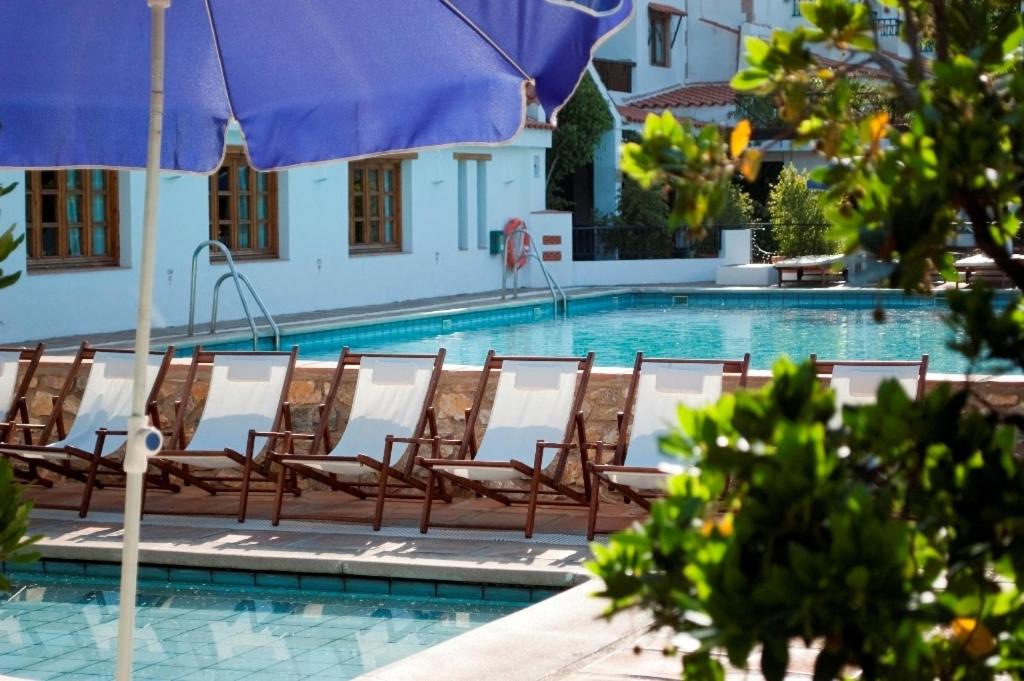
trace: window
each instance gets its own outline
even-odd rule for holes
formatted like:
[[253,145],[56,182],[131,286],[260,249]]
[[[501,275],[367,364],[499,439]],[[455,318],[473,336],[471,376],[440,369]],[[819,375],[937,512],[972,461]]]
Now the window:
[[671,14],[659,10],[649,9],[649,19],[650,35],[649,39],[650,53],[650,64],[657,66],[670,66],[670,49],[669,44],[671,39],[670,26]]
[[[210,179],[210,238],[225,243],[235,258],[272,258],[278,255],[277,178],[276,173],[263,173],[249,167],[247,159],[240,148],[229,148],[221,167]],[[211,251],[211,259],[220,258],[219,252]]]
[[349,163],[349,240],[350,250],[367,252],[380,251],[401,251],[402,243],[401,159],[389,158],[354,162]]
[[67,170],[63,171],[30,171],[25,173],[28,269],[53,267],[110,266],[118,264],[117,172],[113,171],[95,170]]

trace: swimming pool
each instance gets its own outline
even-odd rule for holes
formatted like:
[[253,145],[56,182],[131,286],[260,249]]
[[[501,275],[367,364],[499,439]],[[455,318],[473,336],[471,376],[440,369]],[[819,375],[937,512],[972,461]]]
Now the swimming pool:
[[[946,310],[944,297],[909,297],[895,292],[774,290],[754,292],[637,292],[570,299],[568,318],[555,317],[549,304],[514,304],[487,310],[441,312],[410,319],[282,336],[282,347],[298,343],[303,359],[335,359],[344,344],[354,349],[396,352],[431,352],[445,346],[449,363],[479,366],[490,348],[502,354],[581,355],[594,350],[598,366],[631,366],[638,350],[650,356],[681,357],[738,357],[749,350],[754,368],[768,369],[780,354],[802,359],[813,353],[828,359],[913,359],[929,353],[931,371],[957,373],[968,369],[962,357],[946,347],[953,335],[942,319]],[[879,304],[886,309],[886,323],[875,322],[874,311]],[[252,347],[246,342],[224,345],[220,349]]]
[[[141,679],[288,681],[303,679],[348,679],[407,656],[521,608],[524,604],[384,595],[372,596],[253,587],[180,587],[142,582],[139,589],[133,677]],[[67,681],[98,681],[112,678],[116,649],[118,595],[116,581],[76,578],[72,582],[42,575],[18,575],[6,602],[0,601],[0,673],[28,679],[59,679]]]

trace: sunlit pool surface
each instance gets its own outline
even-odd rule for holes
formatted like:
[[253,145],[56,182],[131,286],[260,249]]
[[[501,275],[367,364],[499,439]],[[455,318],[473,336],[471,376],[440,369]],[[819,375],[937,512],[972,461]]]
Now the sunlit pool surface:
[[[303,679],[348,679],[427,648],[523,607],[509,604],[433,599],[373,598],[328,594],[290,593],[258,594],[245,590],[189,590],[143,587],[138,598],[134,677],[140,679],[288,681]],[[95,681],[113,679],[116,646],[118,587],[45,582],[16,584],[0,607],[0,673],[27,679],[59,679],[63,681]]]
[[[795,359],[804,359],[816,352],[819,358],[895,360],[919,358],[924,352],[930,355],[930,371],[957,373],[967,370],[967,362],[947,346],[953,335],[943,321],[944,308],[887,309],[885,324],[874,321],[872,309],[773,308],[769,309],[736,308],[640,307],[600,311],[556,320],[489,326],[463,331],[397,339],[360,340],[354,349],[400,352],[434,352],[438,346],[446,347],[448,363],[479,365],[491,347],[502,354],[577,356],[593,349],[598,366],[632,366],[637,350],[649,356],[696,358],[732,358],[751,352],[753,368],[769,369],[777,357],[784,354]],[[336,359],[340,344],[300,344],[302,357]]]

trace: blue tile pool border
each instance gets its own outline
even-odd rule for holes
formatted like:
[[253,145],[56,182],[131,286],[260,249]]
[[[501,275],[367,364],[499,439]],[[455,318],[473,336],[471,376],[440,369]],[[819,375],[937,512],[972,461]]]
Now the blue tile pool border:
[[[844,309],[902,308],[932,308],[946,306],[945,291],[929,295],[909,295],[890,289],[694,289],[681,288],[660,290],[625,290],[617,292],[576,294],[567,300],[567,312],[570,317],[624,308],[667,308],[671,307],[749,309],[778,308]],[[511,301],[503,305],[473,310],[441,310],[418,314],[411,318],[402,313],[370,323],[347,323],[328,328],[319,328],[287,333],[281,337],[281,348],[297,345],[310,352],[347,345],[356,347],[389,339],[400,340],[490,327],[552,320],[556,312],[549,301]],[[247,338],[222,342],[204,344],[204,350],[251,350],[253,342]],[[1011,299],[1011,292],[996,292],[996,305],[1005,306]],[[177,356],[191,356],[194,346],[178,344]],[[264,336],[259,342],[261,350],[272,350],[272,339]]]
[[[355,575],[323,574],[233,570],[227,569],[143,564],[138,567],[140,588],[191,588],[204,587],[212,590],[227,589],[265,589],[268,594],[297,593],[312,596],[324,593],[365,597],[388,597],[522,604],[539,602],[561,591],[548,587],[535,587],[438,580],[423,580]],[[66,560],[45,558],[29,563],[0,563],[0,571],[13,582],[28,582],[39,577],[107,582],[120,579],[119,563]]]

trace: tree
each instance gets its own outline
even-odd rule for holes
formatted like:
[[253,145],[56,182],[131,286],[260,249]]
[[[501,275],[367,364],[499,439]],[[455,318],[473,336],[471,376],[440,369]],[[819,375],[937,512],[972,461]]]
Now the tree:
[[552,136],[552,144],[548,157],[547,187],[549,205],[565,204],[567,199],[559,194],[564,179],[580,168],[592,163],[595,149],[602,135],[613,127],[614,122],[606,102],[589,75],[585,75],[571,98],[558,113],[557,126]]
[[[12,224],[9,228],[0,235],[0,262],[3,262],[24,240],[24,234],[14,237],[15,225]],[[21,275],[20,271],[7,275],[0,268],[0,289],[11,286],[18,281]],[[14,190],[18,183],[14,183],[6,186],[0,184],[0,198]]]
[[[3,457],[0,461],[0,562],[27,562],[35,559],[36,555],[25,551],[28,546],[37,541],[39,537],[25,538],[28,527],[28,516],[32,504],[21,501],[21,491],[13,479],[13,473],[10,462]],[[0,235],[0,262],[6,259],[24,240],[24,234],[14,237],[15,224]],[[6,275],[0,268],[0,290],[11,286],[20,279],[21,271]],[[10,193],[17,186],[15,184],[4,186],[0,185],[0,197]],[[9,586],[7,579],[0,573],[0,590],[6,590]]]
[[[1024,468],[1021,464],[1022,415],[991,408],[968,386],[942,387],[914,403],[893,383],[882,384],[876,406],[844,409],[841,425],[833,424],[834,397],[816,382],[812,365],[776,364],[773,382],[759,391],[729,394],[707,410],[680,410],[680,430],[664,442],[667,453],[698,455],[698,473],[676,476],[644,525],[614,537],[607,548],[595,547],[595,570],[605,581],[610,614],[632,606],[651,609],[656,623],[686,634],[681,664],[687,679],[723,679],[716,651],[740,665],[759,647],[762,673],[771,681],[785,677],[792,641],[816,642],[815,679],[829,679],[859,673],[862,679],[1024,679]],[[1019,289],[1002,308],[984,286],[949,294],[949,323],[961,333],[955,345],[973,363],[997,360],[1024,371],[1024,262],[1011,258],[1006,245],[1018,234],[1024,177],[1024,28],[1017,0],[886,0],[902,12],[902,36],[912,53],[904,62],[881,50],[868,4],[846,0],[810,0],[799,5],[809,25],[746,42],[748,67],[732,80],[737,90],[772,98],[798,143],[816,148],[824,164],[811,177],[825,186],[825,216],[846,251],[862,249],[894,264],[890,282],[908,292],[928,293],[935,273],[956,277],[946,246],[962,213],[973,223],[978,245]],[[668,116],[649,118],[642,141],[623,150],[623,168],[646,185],[675,188],[672,218],[699,232],[711,220],[734,173],[756,178],[761,152],[747,148],[752,126],[740,120],[728,140],[711,125],[695,133]],[[895,125],[889,108],[852,106],[852,83],[866,65],[886,73],[888,94],[905,112],[905,121]],[[928,62],[920,50],[923,27],[931,27],[936,57]],[[846,51],[847,63],[823,62],[815,55],[825,49]]]
[[839,242],[829,237],[828,233],[830,228],[825,218],[820,193],[808,188],[809,174],[798,170],[791,164],[785,167],[771,190],[767,206],[779,252],[786,256],[833,254],[840,248]]

